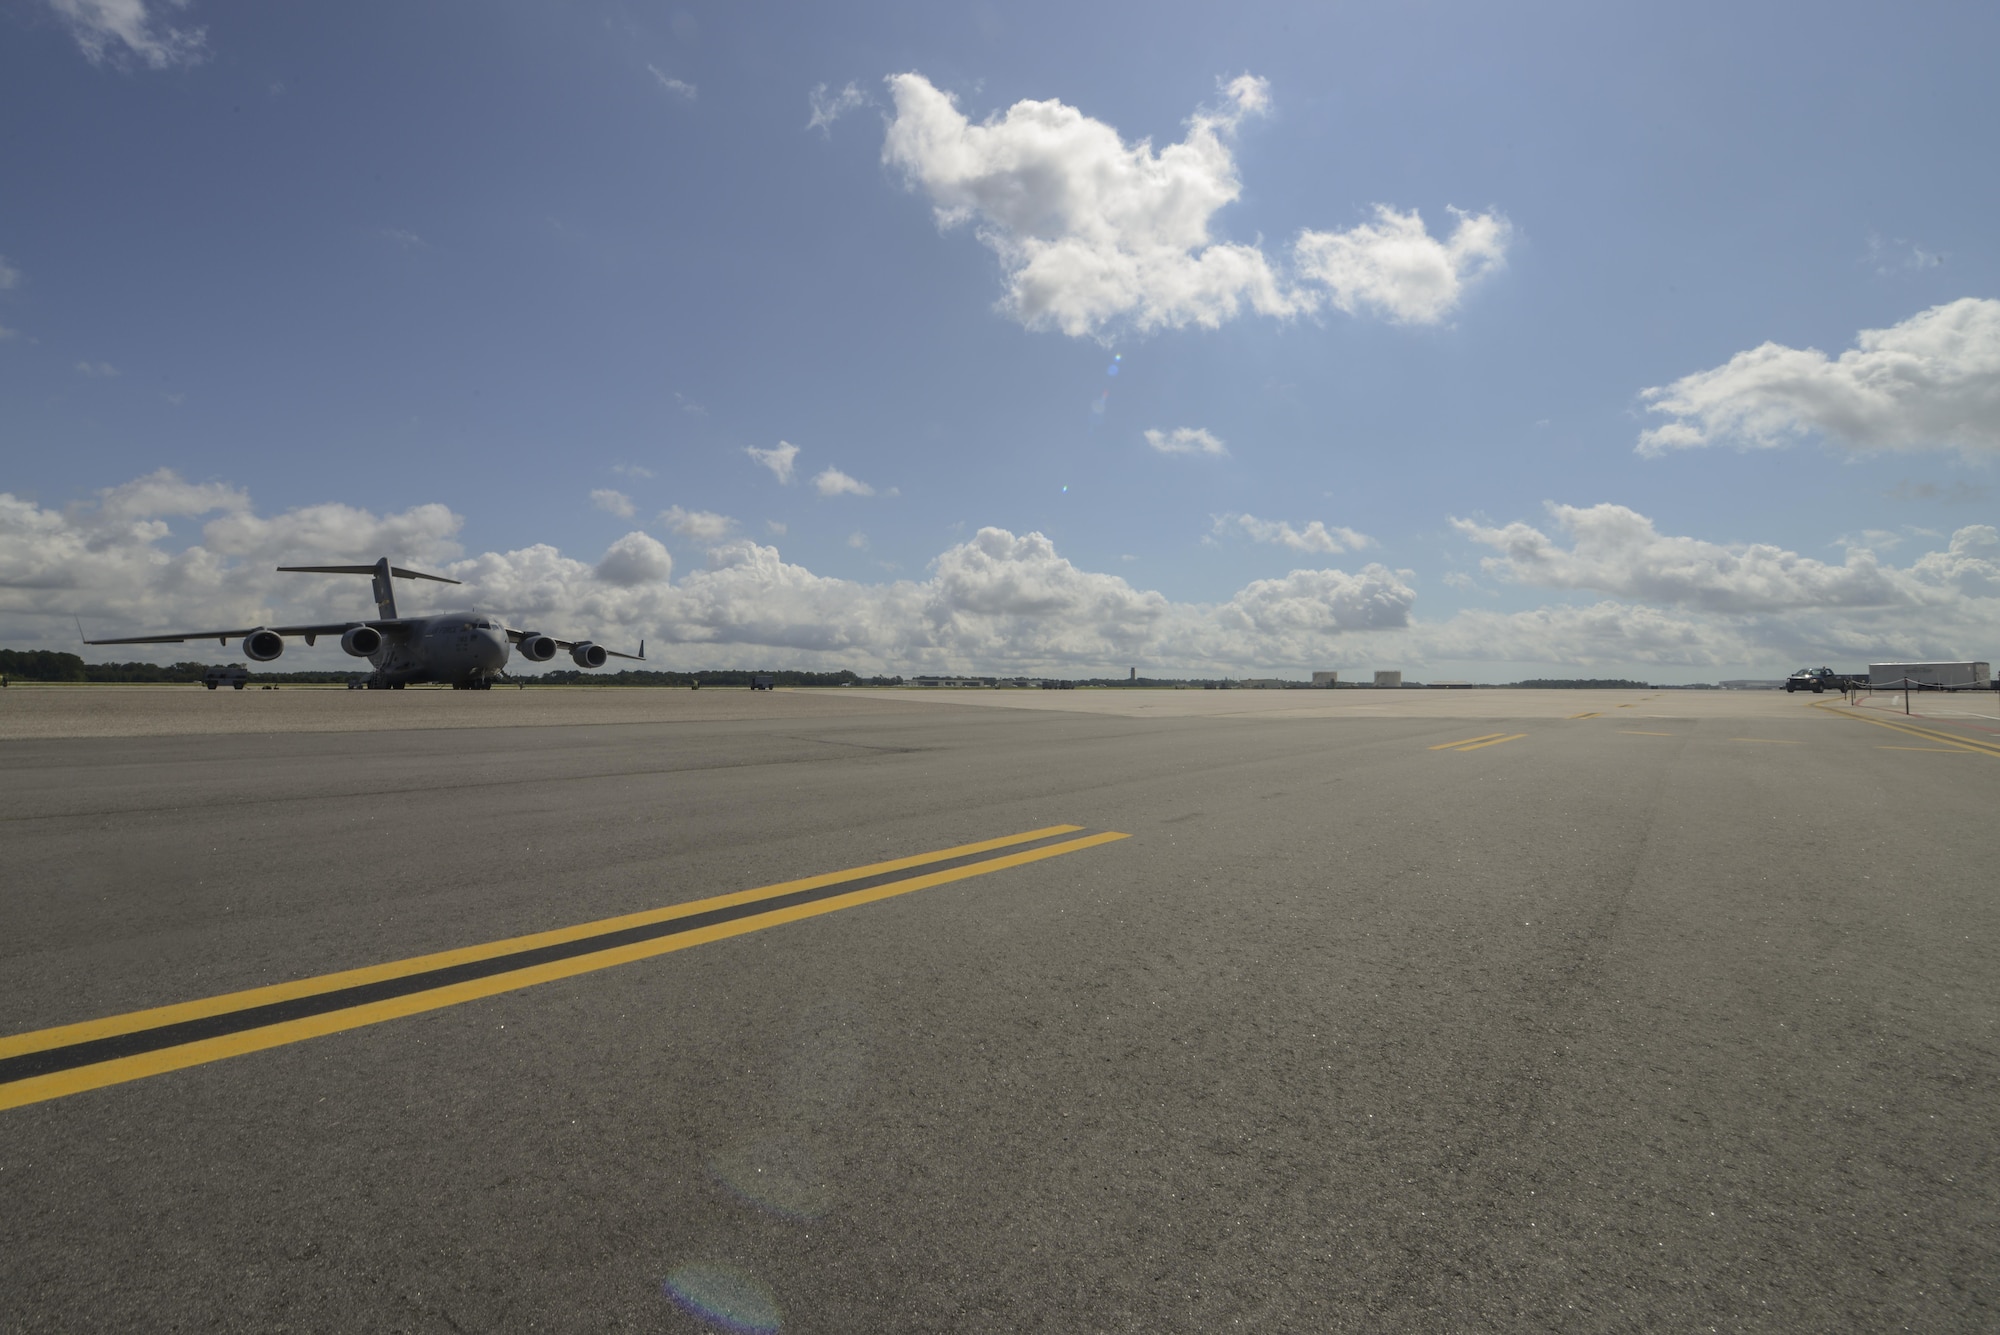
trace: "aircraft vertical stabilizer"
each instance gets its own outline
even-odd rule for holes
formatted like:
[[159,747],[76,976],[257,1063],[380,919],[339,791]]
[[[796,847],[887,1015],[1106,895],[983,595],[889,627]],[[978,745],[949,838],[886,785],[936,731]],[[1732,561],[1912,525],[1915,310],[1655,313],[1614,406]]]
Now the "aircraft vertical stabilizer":
[[455,584],[462,581],[393,566],[385,556],[371,565],[277,567],[278,571],[309,573],[359,574],[372,576],[374,598],[381,618],[385,620],[393,620],[398,618],[391,578],[420,579]]

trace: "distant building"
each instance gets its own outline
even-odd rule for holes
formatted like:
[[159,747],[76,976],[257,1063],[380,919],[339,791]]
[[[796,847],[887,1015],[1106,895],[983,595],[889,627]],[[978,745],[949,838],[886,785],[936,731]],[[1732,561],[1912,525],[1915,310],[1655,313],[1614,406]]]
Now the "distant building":
[[978,679],[949,677],[915,677],[909,680],[912,686],[931,688],[980,688],[986,686],[987,682]]
[[1373,683],[1376,688],[1400,688],[1402,684],[1402,672],[1398,670],[1376,670],[1373,675]]
[[1312,686],[1331,688],[1337,684],[1339,675],[1337,671],[1313,671],[1312,676]]

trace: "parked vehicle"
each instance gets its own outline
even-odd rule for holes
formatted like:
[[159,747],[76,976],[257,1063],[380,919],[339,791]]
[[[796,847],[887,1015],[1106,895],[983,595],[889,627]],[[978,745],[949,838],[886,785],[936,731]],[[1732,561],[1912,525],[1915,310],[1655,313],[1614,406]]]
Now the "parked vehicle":
[[1816,693],[1823,693],[1828,690],[1845,691],[1855,684],[1855,680],[1837,673],[1827,667],[1823,666],[1818,668],[1803,668],[1790,675],[1785,684],[1785,690],[1789,693],[1801,690],[1810,690]]
[[215,690],[226,684],[236,690],[244,690],[250,678],[250,671],[240,663],[223,666],[211,666],[205,672],[202,683],[209,690]]

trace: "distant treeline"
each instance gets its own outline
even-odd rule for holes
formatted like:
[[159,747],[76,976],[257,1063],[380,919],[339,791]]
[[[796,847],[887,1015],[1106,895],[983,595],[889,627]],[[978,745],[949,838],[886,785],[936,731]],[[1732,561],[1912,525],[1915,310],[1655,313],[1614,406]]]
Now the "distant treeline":
[[[0,676],[19,681],[93,683],[199,683],[211,665],[197,662],[183,662],[167,665],[139,662],[88,664],[75,654],[49,651],[17,651],[0,649]],[[338,683],[347,681],[353,673],[336,671],[260,672],[253,673],[257,681],[278,684]]]
[[776,686],[832,687],[860,685],[881,686],[901,686],[903,677],[876,676],[864,678],[849,670],[834,672],[816,672],[789,670],[756,671],[747,669],[676,671],[625,670],[614,673],[571,670],[550,671],[536,676],[509,679],[544,685],[679,687],[715,686],[748,687],[754,677],[769,677]]
[[[644,686],[749,686],[754,676],[769,676],[777,686],[902,686],[904,678],[879,676],[864,678],[851,671],[817,672],[779,670],[760,672],[745,670],[702,670],[690,672],[624,671],[613,673],[556,670],[538,676],[508,677],[507,681],[546,685]],[[71,652],[0,650],[0,675],[17,681],[95,683],[200,683],[211,665],[199,662],[182,662],[166,665],[139,662],[90,664]],[[252,668],[253,678],[260,683],[279,684],[345,683],[358,673],[354,671],[303,671],[277,672]],[[360,673],[369,671],[367,663],[356,663]]]
[[1582,689],[1651,689],[1650,683],[1621,679],[1528,679],[1513,684],[1519,688]]

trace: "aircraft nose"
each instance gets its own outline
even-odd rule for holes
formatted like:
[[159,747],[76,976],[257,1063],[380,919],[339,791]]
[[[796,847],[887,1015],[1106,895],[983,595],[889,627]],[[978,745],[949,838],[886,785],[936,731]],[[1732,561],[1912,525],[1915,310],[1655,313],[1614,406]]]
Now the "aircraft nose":
[[504,667],[509,658],[508,643],[503,634],[488,632],[479,637],[477,649],[480,668],[496,671]]

